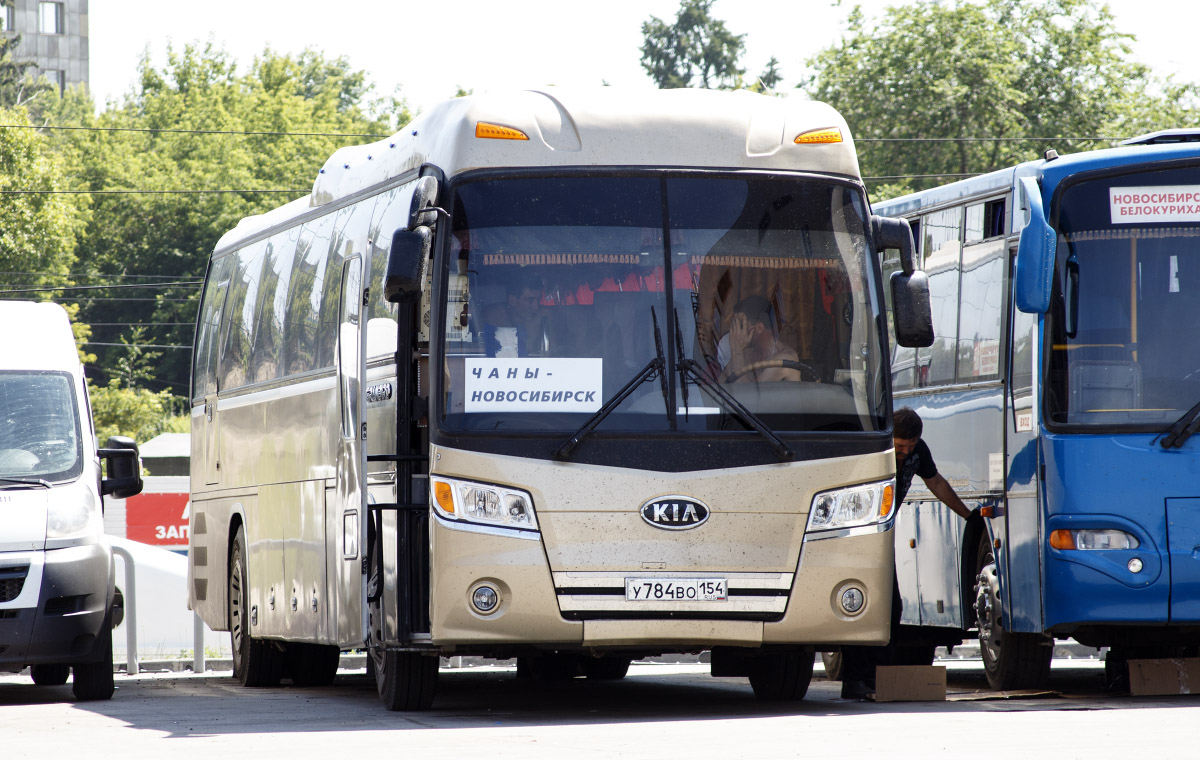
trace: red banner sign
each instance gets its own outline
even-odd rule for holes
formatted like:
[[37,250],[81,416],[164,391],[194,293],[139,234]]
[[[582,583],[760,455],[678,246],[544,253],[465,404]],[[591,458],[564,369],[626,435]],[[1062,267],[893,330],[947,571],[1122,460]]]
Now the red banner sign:
[[188,542],[189,522],[189,495],[185,493],[143,493],[126,499],[126,537],[132,540],[153,545],[186,547]]

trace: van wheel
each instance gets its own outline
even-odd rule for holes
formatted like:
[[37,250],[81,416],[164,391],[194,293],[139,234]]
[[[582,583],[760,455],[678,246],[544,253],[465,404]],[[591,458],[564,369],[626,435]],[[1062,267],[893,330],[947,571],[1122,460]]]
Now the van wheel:
[[988,533],[981,535],[977,561],[977,571],[975,611],[977,615],[981,655],[990,687],[995,690],[1037,689],[1044,688],[1048,680],[1053,650],[1053,640],[1041,634],[1010,632],[1003,628],[1002,600],[997,569]]
[[70,674],[70,666],[63,664],[45,664],[43,665],[32,665],[30,669],[33,682],[38,685],[47,686],[58,686],[66,683]]
[[77,664],[73,666],[73,694],[78,701],[110,700],[115,690],[112,645],[112,630],[108,620],[102,626],[97,638],[97,649],[102,654],[99,662]]
[[757,656],[751,668],[749,680],[756,698],[763,701],[799,701],[805,697],[811,681],[814,663],[814,651],[812,647],[801,647],[791,651],[767,653]]
[[228,607],[234,675],[241,685],[249,687],[274,686],[281,681],[284,663],[284,653],[272,642],[251,637],[250,629],[249,581],[247,571],[246,549],[247,543],[244,527],[240,525],[230,553]]

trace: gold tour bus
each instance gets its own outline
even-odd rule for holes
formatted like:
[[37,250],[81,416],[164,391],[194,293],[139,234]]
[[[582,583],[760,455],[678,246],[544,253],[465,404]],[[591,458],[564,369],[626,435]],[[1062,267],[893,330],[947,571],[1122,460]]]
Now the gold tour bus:
[[[366,649],[383,703],[391,710],[426,710],[434,699],[440,655],[517,658],[519,673],[534,678],[623,678],[632,658],[710,649],[713,676],[744,676],[762,699],[803,699],[811,677],[815,647],[887,642],[893,579],[893,455],[890,431],[889,324],[903,345],[932,341],[925,274],[912,271],[908,222],[871,216],[846,121],[826,104],[740,91],[557,92],[553,88],[458,98],[438,105],[386,140],[337,151],[318,172],[310,195],[241,223],[222,237],[212,254],[197,320],[192,403],[189,603],[213,629],[231,631],[236,677],[246,686],[331,682],[342,650]],[[889,281],[895,313],[887,314],[876,252],[896,248],[907,266]]]

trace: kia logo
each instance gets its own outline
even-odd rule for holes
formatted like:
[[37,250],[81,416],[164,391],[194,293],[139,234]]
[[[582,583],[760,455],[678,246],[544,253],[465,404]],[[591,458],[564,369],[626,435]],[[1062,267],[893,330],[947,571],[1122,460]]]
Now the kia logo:
[[711,513],[707,506],[695,500],[680,496],[666,496],[657,498],[646,503],[640,509],[642,519],[653,527],[670,530],[682,530],[694,528],[704,523]]

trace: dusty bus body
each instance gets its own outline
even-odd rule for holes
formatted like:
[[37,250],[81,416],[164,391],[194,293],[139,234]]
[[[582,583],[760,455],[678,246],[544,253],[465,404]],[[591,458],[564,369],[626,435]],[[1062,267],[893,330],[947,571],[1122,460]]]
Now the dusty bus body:
[[[713,650],[713,675],[748,675],[761,698],[800,699],[807,688],[815,645],[887,641],[892,579],[891,501],[893,477],[883,286],[873,251],[896,246],[911,264],[908,225],[870,216],[849,131],[840,116],[824,104],[706,91],[557,93],[528,91],[456,99],[436,107],[388,140],[335,153],[318,175],[310,196],[242,223],[221,240],[212,257],[198,322],[192,407],[191,604],[213,629],[231,629],[238,677],[246,684],[329,681],[340,649],[369,647],[382,699],[392,709],[427,708],[433,697],[439,654],[514,656],[534,676],[621,677],[631,658],[663,652]],[[901,275],[891,284],[908,309],[894,320],[909,340],[929,321],[920,278]]]
[[[127,439],[111,439],[109,449],[97,449],[83,372],[66,312],[54,303],[0,302],[0,403],[0,671],[18,672],[29,666],[35,684],[64,684],[73,671],[73,692],[78,699],[108,699],[114,689],[111,636],[114,581],[112,552],[103,535],[102,495],[131,496],[141,491],[137,446]],[[109,460],[109,478],[102,478],[101,458]]]

